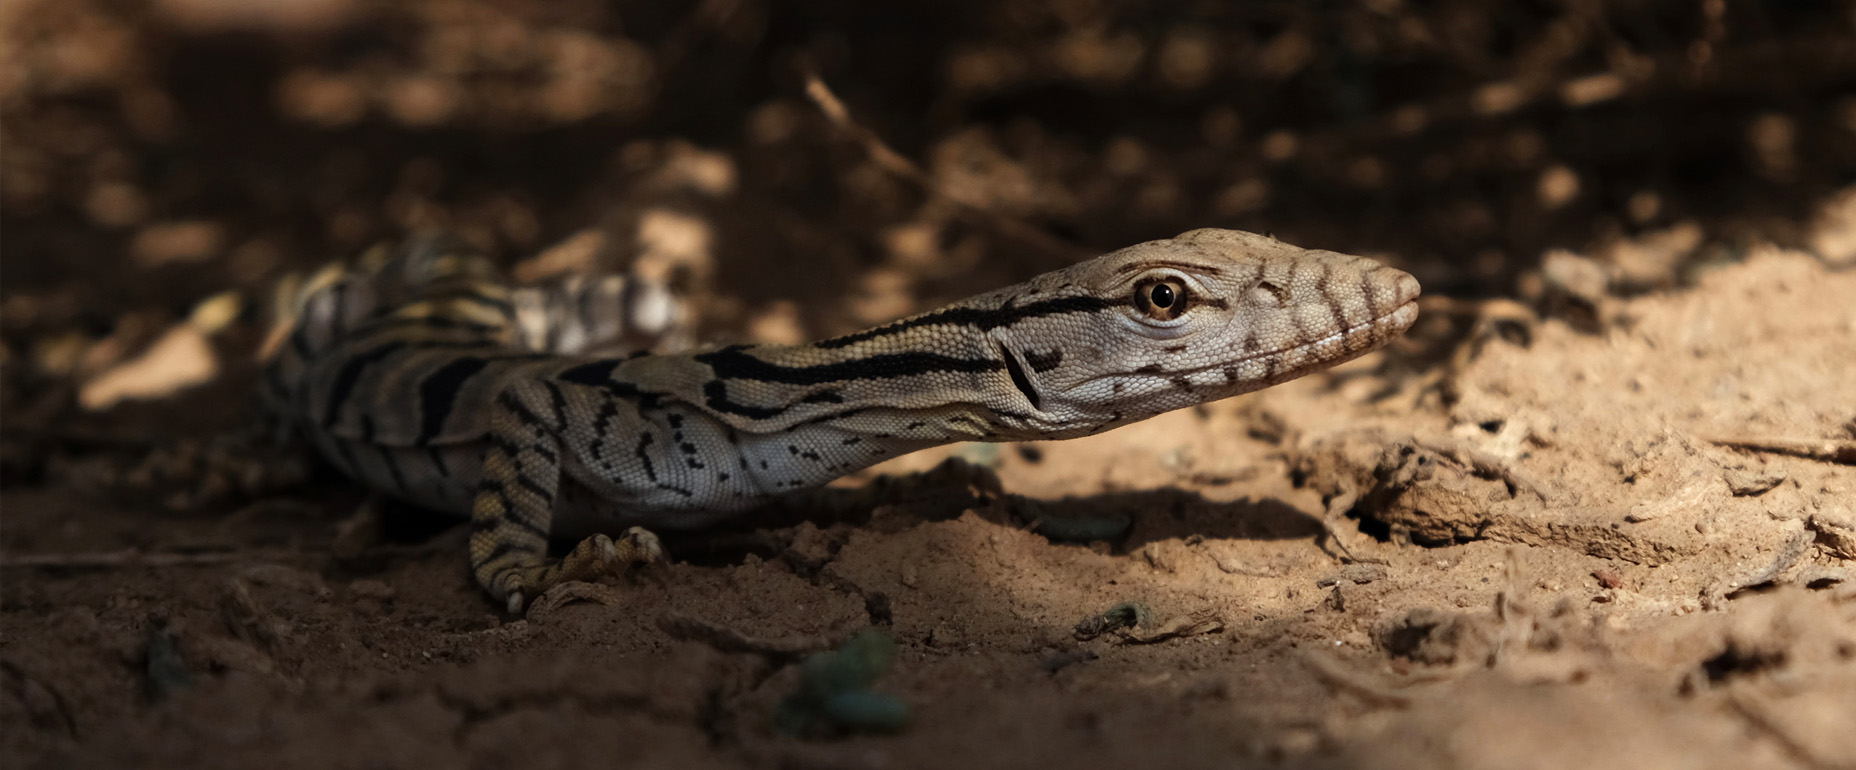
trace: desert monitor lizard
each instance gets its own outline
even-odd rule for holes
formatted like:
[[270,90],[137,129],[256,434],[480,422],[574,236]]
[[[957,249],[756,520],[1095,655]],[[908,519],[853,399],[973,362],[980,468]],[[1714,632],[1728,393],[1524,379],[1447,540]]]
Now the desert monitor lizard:
[[[1166,412],[1257,390],[1360,356],[1384,345],[1415,322],[1420,287],[1412,276],[1363,257],[1299,248],[1260,234],[1201,228],[1173,238],[1135,245],[932,311],[809,345],[733,345],[699,352],[604,358],[562,351],[521,332],[507,287],[493,279],[486,259],[425,242],[374,273],[354,273],[306,296],[288,340],[266,372],[272,401],[334,465],[370,487],[421,506],[470,515],[470,569],[479,583],[513,612],[553,585],[592,579],[662,555],[652,528],[695,528],[899,455],[950,442],[1064,439],[1091,435]],[[585,537],[562,561],[547,556],[549,537]]]

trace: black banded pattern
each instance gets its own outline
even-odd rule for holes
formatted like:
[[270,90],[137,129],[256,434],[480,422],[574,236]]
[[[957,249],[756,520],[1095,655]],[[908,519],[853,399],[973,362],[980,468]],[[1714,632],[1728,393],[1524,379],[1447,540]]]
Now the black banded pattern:
[[814,346],[822,349],[843,348],[857,343],[894,335],[913,329],[934,326],[966,327],[978,331],[989,331],[1034,319],[1063,314],[1096,312],[1120,305],[1120,301],[1088,296],[1070,296],[1041,301],[1020,306],[1009,305],[993,309],[957,307],[925,314],[871,329],[819,342]]
[[[662,553],[648,527],[696,527],[909,451],[954,441],[1056,439],[1085,435],[1299,376],[1378,348],[1414,321],[1417,285],[1409,276],[1358,257],[1301,249],[1245,232],[1201,230],[1125,249],[943,308],[810,345],[729,346],[697,353],[629,355],[590,346],[638,318],[615,306],[655,295],[633,283],[600,280],[550,292],[513,289],[490,282],[488,263],[429,240],[376,274],[339,276],[328,293],[305,303],[316,311],[284,337],[266,385],[334,465],[386,493],[471,516],[470,561],[475,579],[514,610],[554,584],[598,577]],[[562,561],[548,557],[549,538],[584,537]]]

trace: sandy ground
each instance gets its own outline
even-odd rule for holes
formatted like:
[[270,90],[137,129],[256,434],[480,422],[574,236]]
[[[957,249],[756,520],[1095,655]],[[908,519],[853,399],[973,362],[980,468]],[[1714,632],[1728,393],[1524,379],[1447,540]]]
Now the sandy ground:
[[[898,3],[883,15],[828,2],[637,3],[292,0],[288,2],[21,0],[0,4],[0,577],[0,764],[9,767],[991,767],[1856,768],[1856,190],[1856,105],[1848,13],[1815,3],[1333,4]],[[370,502],[329,470],[264,489],[116,484],[166,446],[252,427],[247,405],[270,287],[288,275],[433,225],[462,231],[528,279],[563,270],[628,270],[674,281],[707,340],[794,340],[838,334],[1018,280],[1090,253],[1199,226],[1237,227],[1388,260],[1425,282],[1421,320],[1401,342],[1338,370],[1072,443],[961,446],[909,456],[728,528],[667,539],[675,560],[519,617],[506,616],[470,582],[454,520]],[[888,731],[790,727],[810,657],[872,628],[894,641],[895,659],[852,713]],[[805,90],[808,65],[836,87],[851,124]]]
[[[512,620],[500,617],[467,580],[454,528],[391,554],[333,564],[326,519],[261,516],[168,519],[151,528],[145,513],[74,505],[54,489],[8,494],[8,553],[90,552],[108,543],[181,554],[236,543],[230,559],[213,565],[10,571],[4,593],[7,754],[32,766],[652,766],[1021,766],[1039,760],[1080,767],[1263,764],[1370,767],[1856,767],[1856,581],[1850,577],[1856,474],[1828,462],[1723,448],[1713,438],[1830,437],[1848,429],[1856,369],[1856,277],[1799,254],[1761,248],[1744,262],[1708,271],[1694,288],[1609,305],[1626,324],[1592,335],[1549,320],[1526,330],[1527,345],[1493,338],[1445,384],[1396,350],[1317,377],[1083,440],[997,450],[998,473],[1009,493],[1042,500],[1046,516],[1131,515],[1132,531],[1114,543],[1058,544],[1027,530],[1007,497],[939,515],[904,502],[880,507],[864,523],[805,523],[766,532],[771,551],[656,569],[601,596]],[[907,702],[914,718],[899,734],[812,742],[777,733],[771,715],[798,681],[790,656],[734,651],[664,629],[679,614],[765,640],[836,640],[872,624],[895,638],[900,657],[878,688]],[[1147,605],[1152,629],[1187,627],[1183,636],[1142,644],[1143,629],[1076,641],[1075,624],[1127,600]],[[1334,523],[1351,565],[1322,550],[1323,499],[1339,493],[1373,501]],[[940,453],[921,453],[880,469],[899,474],[933,465]]]

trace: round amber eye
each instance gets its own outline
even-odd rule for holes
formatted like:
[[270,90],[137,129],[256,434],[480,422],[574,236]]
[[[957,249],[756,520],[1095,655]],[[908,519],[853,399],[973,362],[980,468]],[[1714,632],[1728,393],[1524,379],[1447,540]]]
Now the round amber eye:
[[1170,320],[1178,317],[1187,309],[1189,296],[1186,286],[1176,278],[1166,278],[1141,282],[1135,287],[1133,301],[1138,310],[1149,317],[1158,320]]

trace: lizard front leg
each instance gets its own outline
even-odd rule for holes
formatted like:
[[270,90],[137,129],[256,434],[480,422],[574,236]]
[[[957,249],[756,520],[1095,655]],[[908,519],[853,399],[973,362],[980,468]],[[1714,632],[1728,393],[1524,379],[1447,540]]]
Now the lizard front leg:
[[640,527],[631,527],[616,541],[602,533],[584,539],[560,563],[550,560],[546,551],[562,474],[562,437],[568,421],[568,399],[559,384],[547,381],[523,381],[506,388],[494,402],[487,435],[479,489],[472,508],[471,567],[477,581],[494,596],[503,598],[511,614],[520,613],[527,600],[563,583],[589,580],[623,571],[629,564],[660,560],[663,552],[656,536]]

